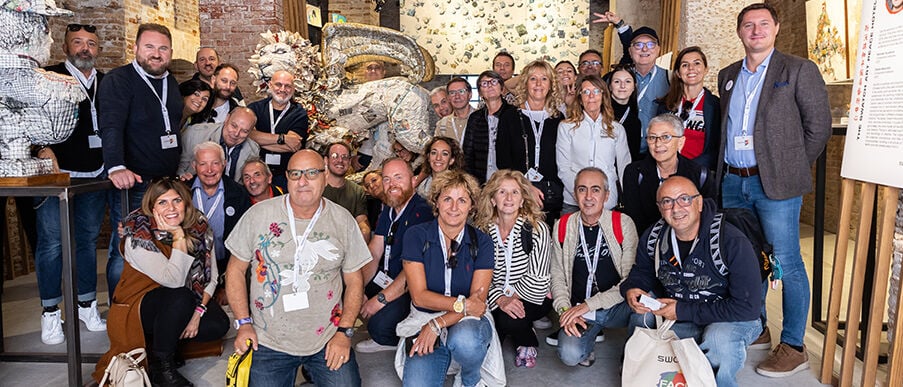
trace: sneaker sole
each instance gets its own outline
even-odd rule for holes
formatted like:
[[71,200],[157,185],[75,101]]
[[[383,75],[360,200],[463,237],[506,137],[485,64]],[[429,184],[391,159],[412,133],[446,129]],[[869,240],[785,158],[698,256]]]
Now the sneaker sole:
[[556,339],[551,339],[547,337],[545,340],[547,344],[551,346],[556,347],[558,346],[558,340]]
[[752,344],[748,346],[748,349],[759,350],[769,350],[773,349],[771,343],[760,343],[758,344]]
[[605,336],[603,335],[599,336],[596,336],[594,340],[595,340],[595,343],[601,343],[605,341]]
[[780,372],[781,371],[774,371],[764,370],[757,367],[756,370],[757,373],[763,376],[774,378],[780,378],[790,376],[810,368],[810,366],[807,359],[807,361],[801,364],[792,370]]
[[44,343],[46,345],[56,345],[65,342],[65,336],[57,341],[45,341],[42,337],[42,343]]

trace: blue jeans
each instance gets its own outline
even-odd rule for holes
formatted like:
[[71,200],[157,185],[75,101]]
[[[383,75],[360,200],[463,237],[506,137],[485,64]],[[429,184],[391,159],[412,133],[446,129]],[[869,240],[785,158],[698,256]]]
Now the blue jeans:
[[[96,247],[107,200],[107,191],[85,192],[75,196],[69,201],[72,212],[70,225],[74,238],[75,246],[71,263],[76,264],[78,301],[91,301],[96,299],[97,272],[96,261]],[[62,300],[61,280],[62,276],[62,253],[59,197],[35,197],[34,201],[36,213],[37,239],[35,254],[35,269],[42,306],[47,307],[58,305]]]
[[396,326],[410,314],[410,310],[411,300],[409,294],[407,293],[390,302],[368,319],[367,330],[373,340],[377,343],[382,345],[393,346],[399,344],[399,338],[396,333]]
[[[759,176],[743,177],[726,173],[722,183],[723,204],[725,208],[745,208],[753,210],[757,214],[766,238],[774,247],[774,255],[783,268],[782,291],[783,325],[780,341],[795,346],[802,346],[808,314],[810,298],[809,280],[800,251],[799,220],[802,201],[801,196],[783,200],[772,200],[765,195]],[[763,317],[765,308],[764,300],[767,292],[763,290]]]
[[439,344],[432,354],[420,356],[406,357],[403,374],[403,386],[443,386],[446,378],[446,373],[453,358],[461,367],[462,384],[466,387],[475,386],[481,379],[480,371],[492,337],[492,328],[486,316],[478,320],[474,319],[463,320],[448,328],[447,342]]
[[298,366],[304,366],[310,373],[317,386],[352,387],[361,386],[361,381],[353,349],[349,351],[350,360],[337,370],[332,371],[327,367],[325,358],[326,346],[314,355],[304,356],[296,356],[273,350],[262,345],[258,345],[259,350],[254,353],[249,376],[249,386],[256,387],[289,387],[294,386]]
[[[121,254],[120,247],[120,238],[118,232],[118,228],[123,218],[122,209],[122,190],[111,189],[109,199],[110,207],[110,221],[112,230],[111,235],[106,273],[109,294],[109,298],[112,299],[114,291],[119,281],[123,269],[124,261]],[[131,212],[140,208],[146,190],[152,178],[144,176],[143,183],[137,183],[130,189],[126,191],[128,203],[128,211]]]
[[604,328],[623,327],[627,326],[631,311],[626,302],[622,301],[608,309],[600,309],[595,312],[595,320],[587,320],[587,328],[580,337],[570,336],[563,331],[559,332],[558,353],[559,357],[564,364],[570,366],[574,366],[583,361],[594,351],[595,339],[598,333]]

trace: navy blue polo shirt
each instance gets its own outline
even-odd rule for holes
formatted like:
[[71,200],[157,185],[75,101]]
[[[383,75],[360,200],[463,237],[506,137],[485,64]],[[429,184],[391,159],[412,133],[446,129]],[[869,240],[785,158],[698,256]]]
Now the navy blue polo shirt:
[[[391,257],[389,257],[389,269],[387,274],[394,280],[402,270],[402,264],[401,260],[403,245],[403,238],[408,228],[418,224],[430,221],[434,219],[431,206],[419,194],[414,194],[402,212],[400,217],[394,223],[390,220],[397,215],[394,209],[386,205],[380,213],[375,230],[375,234],[384,237],[384,247],[392,238],[391,249]],[[382,271],[384,267],[384,249],[383,255],[379,262],[378,270]]]

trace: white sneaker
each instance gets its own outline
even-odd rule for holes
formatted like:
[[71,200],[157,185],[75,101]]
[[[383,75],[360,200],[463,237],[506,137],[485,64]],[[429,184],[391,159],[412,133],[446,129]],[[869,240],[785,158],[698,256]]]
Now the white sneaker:
[[41,339],[44,344],[51,345],[59,344],[65,341],[65,336],[62,327],[61,309],[50,313],[45,312],[42,314],[41,331]]
[[536,329],[543,330],[548,329],[552,327],[552,323],[550,319],[547,317],[543,317],[543,318],[533,321],[532,325]]
[[397,348],[397,346],[382,345],[378,343],[371,339],[367,339],[356,344],[355,349],[357,352],[364,353],[372,353],[384,351],[395,351]]
[[95,299],[88,308],[78,307],[78,313],[79,319],[85,323],[88,330],[93,332],[106,331],[106,320],[101,318],[97,308],[97,302]]

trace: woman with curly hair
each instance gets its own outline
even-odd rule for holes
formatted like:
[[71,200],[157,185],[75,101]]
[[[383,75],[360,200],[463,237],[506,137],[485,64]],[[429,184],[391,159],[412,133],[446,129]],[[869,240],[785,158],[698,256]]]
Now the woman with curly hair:
[[543,214],[539,206],[530,193],[531,185],[521,172],[508,170],[497,171],[483,188],[478,205],[476,225],[492,237],[494,244],[495,269],[487,300],[494,319],[500,341],[510,335],[516,350],[515,366],[533,368],[536,364],[538,340],[532,326],[533,322],[546,316],[552,308],[551,300],[545,296],[549,293],[550,277],[550,239],[549,228],[543,221]]
[[459,171],[463,170],[464,159],[462,150],[456,140],[450,137],[436,136],[431,139],[424,148],[424,153],[427,158],[418,177],[417,193],[422,197],[427,198],[430,194],[430,187],[435,174],[448,170],[454,170]]

